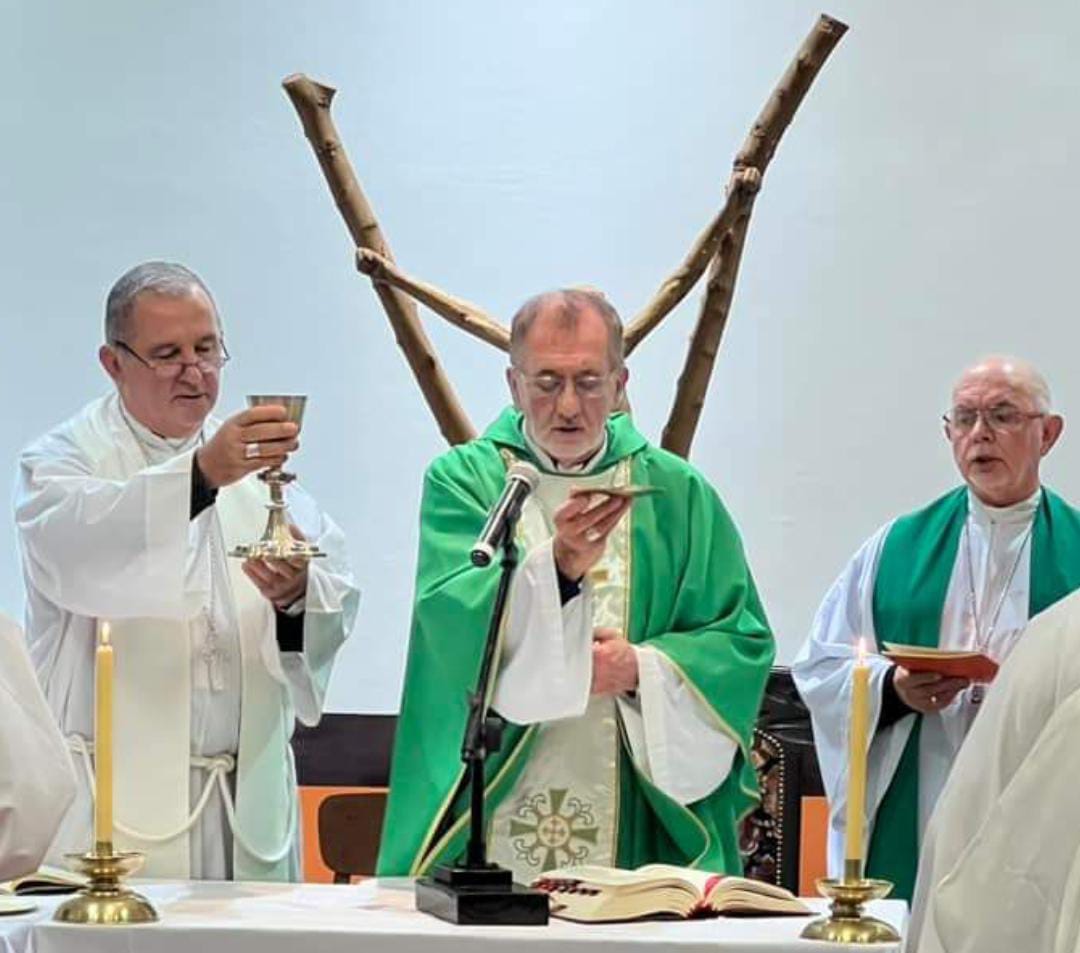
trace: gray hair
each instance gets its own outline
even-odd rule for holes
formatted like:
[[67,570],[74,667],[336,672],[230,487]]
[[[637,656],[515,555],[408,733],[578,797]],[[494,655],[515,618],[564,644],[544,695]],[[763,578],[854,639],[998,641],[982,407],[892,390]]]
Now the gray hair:
[[1049,386],[1045,378],[1031,362],[1012,355],[988,355],[981,358],[971,367],[962,374],[954,388],[954,392],[968,376],[986,371],[999,371],[1007,377],[1011,386],[1025,394],[1032,399],[1039,413],[1048,414],[1052,412],[1052,400]]
[[575,327],[581,315],[589,311],[597,313],[604,321],[608,329],[608,357],[612,369],[617,370],[623,368],[624,358],[623,325],[617,311],[600,291],[589,288],[568,288],[541,293],[529,299],[520,307],[511,320],[509,351],[511,363],[517,367],[525,340],[532,325],[541,314],[554,313],[562,324],[569,329]]
[[128,324],[138,296],[144,293],[151,293],[174,298],[187,297],[201,290],[210,303],[216,320],[220,328],[220,320],[213,297],[200,277],[182,264],[160,261],[148,261],[137,265],[125,272],[113,285],[107,297],[104,328],[106,343],[113,344],[123,341],[130,330]]

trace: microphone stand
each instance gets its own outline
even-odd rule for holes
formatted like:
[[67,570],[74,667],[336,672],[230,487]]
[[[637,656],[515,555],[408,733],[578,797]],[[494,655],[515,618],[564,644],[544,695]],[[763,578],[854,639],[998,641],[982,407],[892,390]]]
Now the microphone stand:
[[512,871],[487,861],[484,815],[485,762],[489,754],[499,751],[504,723],[502,717],[488,709],[487,701],[496,646],[513,574],[518,562],[514,530],[520,507],[508,514],[502,542],[501,572],[476,687],[469,697],[469,712],[461,750],[470,789],[470,833],[465,856],[455,864],[437,866],[432,877],[421,877],[416,884],[416,908],[452,923],[466,925],[544,925],[548,923],[549,901],[546,893],[513,883]]

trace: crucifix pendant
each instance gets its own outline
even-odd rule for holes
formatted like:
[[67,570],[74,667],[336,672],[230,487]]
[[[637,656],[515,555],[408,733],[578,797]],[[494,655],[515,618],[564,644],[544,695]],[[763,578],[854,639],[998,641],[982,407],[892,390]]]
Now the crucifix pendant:
[[214,692],[224,691],[225,685],[225,672],[226,656],[219,646],[216,633],[211,622],[209,612],[206,612],[206,619],[207,628],[204,642],[199,653],[201,661],[205,667],[205,676],[210,690]]
[[207,655],[207,659],[208,674],[210,687],[213,692],[220,692],[224,690],[225,686],[225,678],[224,674],[225,662],[225,657],[223,652],[219,648],[215,647],[210,649]]
[[212,642],[208,641],[199,652],[199,656],[201,663],[202,677],[197,680],[214,692],[224,691],[225,686],[225,676],[224,671],[226,662],[225,653]]

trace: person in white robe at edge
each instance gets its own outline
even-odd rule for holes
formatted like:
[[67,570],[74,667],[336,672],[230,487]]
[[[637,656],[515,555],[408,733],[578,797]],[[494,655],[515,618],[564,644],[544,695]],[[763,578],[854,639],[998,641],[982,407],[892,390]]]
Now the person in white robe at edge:
[[1074,593],[1032,619],[996,681],[958,756],[926,830],[908,936],[908,949],[914,953],[982,953],[1076,953],[1080,948],[1080,797],[1077,793],[1080,753],[1077,743],[1080,714],[1080,593]]
[[232,547],[258,539],[266,522],[267,488],[255,478],[256,471],[282,464],[298,446],[297,427],[278,406],[250,408],[221,421],[210,416],[228,355],[215,302],[201,278],[179,264],[147,261],[124,273],[109,292],[99,361],[116,388],[31,444],[20,456],[15,508],[27,593],[27,638],[31,656],[50,707],[82,768],[79,790],[49,856],[87,849],[91,841],[94,653],[99,622],[110,622],[115,650],[114,768],[115,840],[121,846],[146,852],[145,876],[203,879],[298,880],[300,839],[296,777],[289,741],[296,721],[317,724],[335,655],[353,624],[359,596],[345,557],[343,534],[304,493],[290,486],[289,503],[295,533],[315,540],[328,557],[311,561],[242,561],[226,557]]
[[[1080,544],[1080,514],[1040,484],[1040,463],[1062,434],[1063,418],[1051,412],[1049,386],[1033,366],[1017,358],[998,356],[982,359],[963,373],[954,387],[944,429],[964,485],[916,512],[886,523],[861,547],[825,596],[807,642],[792,667],[796,684],[810,711],[817,752],[830,808],[828,848],[830,873],[838,876],[842,869],[848,757],[847,740],[852,670],[860,637],[872,654],[886,641],[982,652],[1000,662],[1008,656],[1030,616],[1080,586]],[[868,873],[894,882],[894,894],[910,900],[913,892],[919,841],[957,753],[990,687],[928,673],[913,673],[874,653],[867,659],[871,669],[871,726],[867,783]]]
[[39,686],[27,653],[22,631],[12,619],[0,614],[0,881],[6,881],[32,872],[39,866],[75,793],[75,778],[69,754]]

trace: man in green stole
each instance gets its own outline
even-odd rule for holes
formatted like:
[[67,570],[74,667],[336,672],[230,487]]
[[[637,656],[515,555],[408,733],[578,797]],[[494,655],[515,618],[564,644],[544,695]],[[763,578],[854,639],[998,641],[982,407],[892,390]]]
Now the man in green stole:
[[[775,646],[736,530],[711,485],[684,460],[649,445],[625,413],[617,413],[626,383],[620,318],[598,292],[569,290],[539,296],[526,303],[512,321],[508,380],[515,403],[479,438],[436,459],[425,478],[414,616],[379,864],[380,874],[421,874],[461,856],[467,835],[468,793],[459,754],[467,710],[466,697],[476,678],[498,578],[497,568],[475,569],[468,556],[514,460],[529,460],[542,472],[539,484],[523,508],[517,539],[523,559],[514,579],[501,638],[492,705],[508,722],[501,750],[487,762],[486,785],[489,855],[524,881],[569,862],[631,867],[656,861],[738,873],[737,823],[759,797],[750,755],[751,734]],[[632,484],[653,488],[635,501],[607,491]]]
[[[944,428],[965,485],[952,491],[922,509],[886,524],[861,548],[825,597],[806,645],[792,668],[796,683],[811,712],[817,750],[830,805],[829,869],[838,873],[843,853],[848,758],[846,733],[856,641],[866,639],[872,652],[886,642],[982,652],[1002,662],[1018,639],[1028,619],[1080,586],[1080,513],[1040,484],[1039,465],[1060,436],[1064,420],[1051,412],[1049,389],[1040,374],[1028,363],[1006,356],[982,359],[959,378]],[[871,832],[867,861],[868,874],[893,881],[895,895],[912,898],[920,839],[954,759],[989,687],[927,673],[914,673],[873,655],[871,665],[871,724],[877,726],[870,742],[866,808]]]

